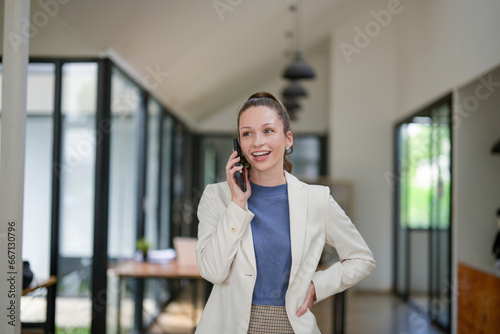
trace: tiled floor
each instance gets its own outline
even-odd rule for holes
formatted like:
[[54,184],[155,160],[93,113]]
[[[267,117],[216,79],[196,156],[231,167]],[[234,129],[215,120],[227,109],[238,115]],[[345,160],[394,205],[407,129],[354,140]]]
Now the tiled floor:
[[346,334],[435,334],[445,333],[428,322],[421,314],[398,298],[394,297],[393,295],[380,293],[353,293],[349,295],[347,302],[347,313]]
[[[347,295],[347,312],[345,328],[345,334],[440,334],[444,333],[426,321],[424,317],[399,299],[389,294],[381,293],[364,293],[349,291]],[[193,310],[188,298],[182,298],[178,301],[171,303],[160,316],[150,330],[151,333],[192,333],[193,315]],[[314,306],[312,311],[316,316],[320,331],[324,334],[333,333],[332,312],[332,299],[327,299]],[[198,308],[196,320],[201,316],[201,308]]]

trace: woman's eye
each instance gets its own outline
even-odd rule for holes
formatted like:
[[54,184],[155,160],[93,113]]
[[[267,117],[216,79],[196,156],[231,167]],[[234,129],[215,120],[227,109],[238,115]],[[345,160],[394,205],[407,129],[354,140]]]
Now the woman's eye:
[[250,134],[250,132],[244,132],[243,131],[242,136],[246,137],[244,136],[249,136]]
[[265,128],[264,133],[270,133],[275,132],[271,129],[266,129]]

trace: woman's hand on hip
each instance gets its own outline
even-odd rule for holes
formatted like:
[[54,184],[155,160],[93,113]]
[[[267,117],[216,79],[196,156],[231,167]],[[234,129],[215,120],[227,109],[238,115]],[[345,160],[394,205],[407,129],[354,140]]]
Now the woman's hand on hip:
[[304,302],[304,304],[297,310],[296,315],[299,317],[306,313],[307,309],[311,309],[316,298],[315,287],[312,281],[311,282],[309,288],[308,288]]
[[[240,161],[240,157],[237,157],[237,152],[233,151],[229,158],[225,168],[226,172],[227,181],[229,185],[231,191],[232,197],[232,201],[242,208],[246,210],[246,205],[247,201],[251,194],[250,184],[248,178],[248,173],[243,166],[236,166],[236,163]],[[235,173],[243,170],[242,176],[246,185],[247,192],[243,192],[237,183]]]

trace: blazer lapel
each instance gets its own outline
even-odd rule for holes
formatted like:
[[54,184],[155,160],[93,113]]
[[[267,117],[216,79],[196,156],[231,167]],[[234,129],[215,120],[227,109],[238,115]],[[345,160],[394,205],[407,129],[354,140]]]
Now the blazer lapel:
[[293,280],[300,266],[304,242],[305,240],[305,232],[307,220],[307,211],[308,205],[307,191],[303,190],[304,184],[289,173],[285,173],[288,185],[289,210],[290,216],[290,235],[292,259],[292,265],[290,275],[290,282]]

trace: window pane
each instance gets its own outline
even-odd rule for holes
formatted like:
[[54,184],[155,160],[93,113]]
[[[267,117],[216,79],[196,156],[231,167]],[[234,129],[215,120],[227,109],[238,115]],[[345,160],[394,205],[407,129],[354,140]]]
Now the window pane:
[[108,251],[109,257],[124,257],[129,258],[133,256],[135,250],[136,230],[136,206],[138,163],[138,114],[140,102],[140,93],[139,88],[114,67],[112,74],[111,114],[112,118],[110,161],[110,201]]
[[[138,145],[139,135],[138,120],[140,104],[140,91],[138,87],[118,70],[113,67],[111,83],[111,107],[110,162],[109,217],[108,246],[108,256],[112,263],[123,258],[132,258],[135,253],[137,220],[136,209],[138,183]],[[121,300],[121,311],[124,319],[121,323],[122,328],[131,329],[133,322],[134,301],[130,293],[125,293]],[[108,293],[108,308],[107,312],[108,332],[116,331],[115,325],[117,310],[117,293]],[[108,287],[117,287],[118,283],[115,277],[109,277]]]
[[91,304],[90,295],[92,251],[93,245],[95,146],[95,127],[97,88],[97,63],[69,63],[62,66],[62,113],[63,117],[62,132],[62,159],[60,168],[61,182],[60,249],[59,275],[56,322],[56,326],[66,329],[82,328],[89,329],[91,320]]
[[397,140],[396,147],[397,169],[395,182],[396,214],[396,289],[397,293],[427,313],[430,319],[437,321],[443,328],[449,329],[451,309],[448,302],[436,307],[435,300],[450,300],[451,267],[449,262],[451,251],[450,217],[451,199],[450,187],[451,177],[451,156],[450,117],[451,96],[440,103],[425,109],[397,128]]
[[145,232],[147,240],[151,242],[153,248],[159,248],[158,229],[158,198],[160,181],[159,180],[160,145],[161,107],[156,101],[150,99],[148,106],[148,137],[147,144],[148,148],[147,155],[147,175],[145,216],[146,222]]
[[[147,163],[146,186],[145,221],[145,238],[150,242],[153,249],[159,249],[159,243],[158,194],[160,184],[159,179],[160,143],[161,109],[160,105],[152,99],[149,99],[147,110],[148,121],[147,132]],[[146,280],[145,288],[144,303],[145,314],[144,321],[151,322],[153,316],[161,311],[162,302],[166,301],[166,298],[160,298],[162,294],[166,293],[165,283],[157,280]]]
[[172,166],[172,153],[173,131],[173,126],[174,122],[171,116],[165,115],[163,119],[162,128],[162,152],[161,189],[161,216],[159,244],[159,248],[167,248],[172,246],[170,243],[171,205],[171,190],[172,184],[171,180]]
[[[23,260],[30,261],[30,266],[35,276],[34,281],[42,281],[48,278],[50,273],[51,209],[52,153],[52,142],[53,126],[52,117],[54,101],[54,64],[30,64],[28,68],[27,91],[27,107],[25,161],[24,201],[23,220]],[[46,291],[42,289],[21,298],[21,320],[25,322],[44,322],[46,317]]]
[[414,123],[408,124],[408,169],[407,192],[408,209],[407,225],[411,228],[428,228],[430,223],[429,218],[431,186],[433,167],[429,150],[431,128],[430,124],[430,119],[427,119],[427,123]]
[[27,92],[27,111],[28,115],[53,115],[54,97],[54,84],[55,78],[54,74],[55,66],[53,63],[40,63],[36,64],[29,64],[28,69]]
[[290,156],[290,160],[293,165],[293,174],[301,179],[315,181],[320,177],[321,151],[321,142],[319,137],[311,135],[309,136],[298,136],[294,138],[293,152]]
[[225,167],[230,154],[232,153],[233,149],[232,137],[228,136],[205,136],[201,142],[201,149],[202,155],[201,159],[203,168],[201,177],[203,186],[201,190],[202,192],[206,185],[217,182],[221,182],[226,180]]
[[173,164],[172,203],[172,213],[171,230],[172,236],[188,236],[190,235],[189,231],[186,231],[187,227],[185,223],[184,206],[184,191],[186,172],[184,163],[186,142],[185,133],[181,124],[177,123],[174,127],[174,134],[173,141],[174,139],[173,154]]

